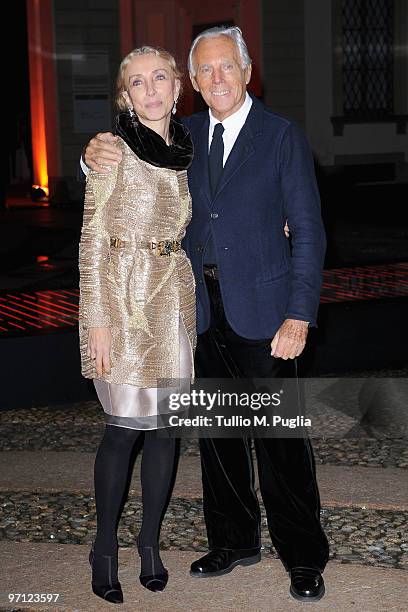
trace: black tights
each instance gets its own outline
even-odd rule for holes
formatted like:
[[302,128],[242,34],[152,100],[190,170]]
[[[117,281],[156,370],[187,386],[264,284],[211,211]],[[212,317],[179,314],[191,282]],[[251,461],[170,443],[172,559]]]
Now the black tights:
[[[105,432],[98,449],[95,461],[94,476],[97,519],[97,534],[95,542],[95,552],[99,554],[110,554],[117,549],[117,529],[125,500],[130,468],[133,468],[133,453],[136,443],[140,438],[142,431],[106,424]],[[175,455],[175,439],[160,436],[157,430],[146,431],[142,456],[141,475],[143,513],[142,525],[139,534],[139,542],[141,546],[153,546],[158,543],[161,522],[165,511],[172,481]]]

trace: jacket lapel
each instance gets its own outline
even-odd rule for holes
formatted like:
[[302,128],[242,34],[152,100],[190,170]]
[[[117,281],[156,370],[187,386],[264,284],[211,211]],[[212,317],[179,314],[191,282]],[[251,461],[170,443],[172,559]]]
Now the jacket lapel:
[[194,171],[195,183],[199,185],[199,189],[204,193],[209,207],[211,206],[211,193],[209,176],[208,157],[208,143],[209,121],[209,117],[207,112],[207,116],[202,125],[193,136],[195,146],[194,151],[195,151],[194,162]]
[[255,98],[251,95],[253,102],[252,106],[245,123],[240,132],[229,155],[222,174],[214,199],[218,198],[222,191],[236,174],[242,166],[255,152],[255,147],[253,141],[256,136],[262,131],[263,115],[263,105]]
[[212,204],[246,161],[255,153],[254,138],[262,132],[264,105],[251,95],[253,103],[247,119],[238,136],[225,165],[216,194],[212,198],[209,178],[208,155],[208,143],[209,121],[208,113],[205,114],[204,121],[198,129],[192,133],[194,144],[194,158],[193,167],[189,172],[193,169],[194,182],[200,190],[205,196],[209,208],[212,208]]

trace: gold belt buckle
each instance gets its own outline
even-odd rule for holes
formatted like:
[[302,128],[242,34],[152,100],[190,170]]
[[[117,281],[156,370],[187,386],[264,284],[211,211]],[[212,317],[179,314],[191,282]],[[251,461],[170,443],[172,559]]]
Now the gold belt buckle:
[[180,241],[174,240],[163,240],[156,243],[152,241],[151,246],[152,250],[157,249],[157,256],[170,256],[171,252],[176,252],[180,251],[181,244]]
[[110,240],[110,246],[116,248],[120,248],[124,246],[125,244],[125,242],[119,238],[117,237],[111,237]]

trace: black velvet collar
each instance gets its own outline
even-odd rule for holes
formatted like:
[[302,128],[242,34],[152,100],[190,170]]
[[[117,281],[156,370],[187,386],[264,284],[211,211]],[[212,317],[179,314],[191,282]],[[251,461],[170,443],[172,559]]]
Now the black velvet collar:
[[162,137],[154,131],[141,123],[136,118],[131,118],[129,112],[122,112],[117,115],[116,120],[115,133],[120,136],[140,159],[154,166],[176,170],[185,170],[191,165],[193,157],[193,143],[189,132],[179,120],[172,117],[170,121],[169,133],[172,145],[167,145]]

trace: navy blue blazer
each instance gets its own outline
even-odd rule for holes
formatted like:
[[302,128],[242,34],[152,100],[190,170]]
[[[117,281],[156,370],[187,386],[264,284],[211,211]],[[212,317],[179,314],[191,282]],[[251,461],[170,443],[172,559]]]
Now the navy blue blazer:
[[[326,241],[320,210],[320,201],[310,148],[301,129],[291,121],[274,113],[253,96],[253,103],[246,121],[228,158],[215,197],[211,197],[208,168],[208,140],[209,118],[208,112],[199,113],[183,120],[191,132],[194,144],[194,160],[188,172],[193,214],[182,245],[191,260],[196,280],[197,302],[197,331],[202,334],[210,325],[210,305],[203,274],[203,255],[205,246],[212,232],[220,276],[220,285],[226,317],[230,325],[239,336],[251,339],[272,338],[279,327],[286,318],[308,321],[312,325],[316,325]],[[287,218],[292,238],[292,251],[282,229]]]

